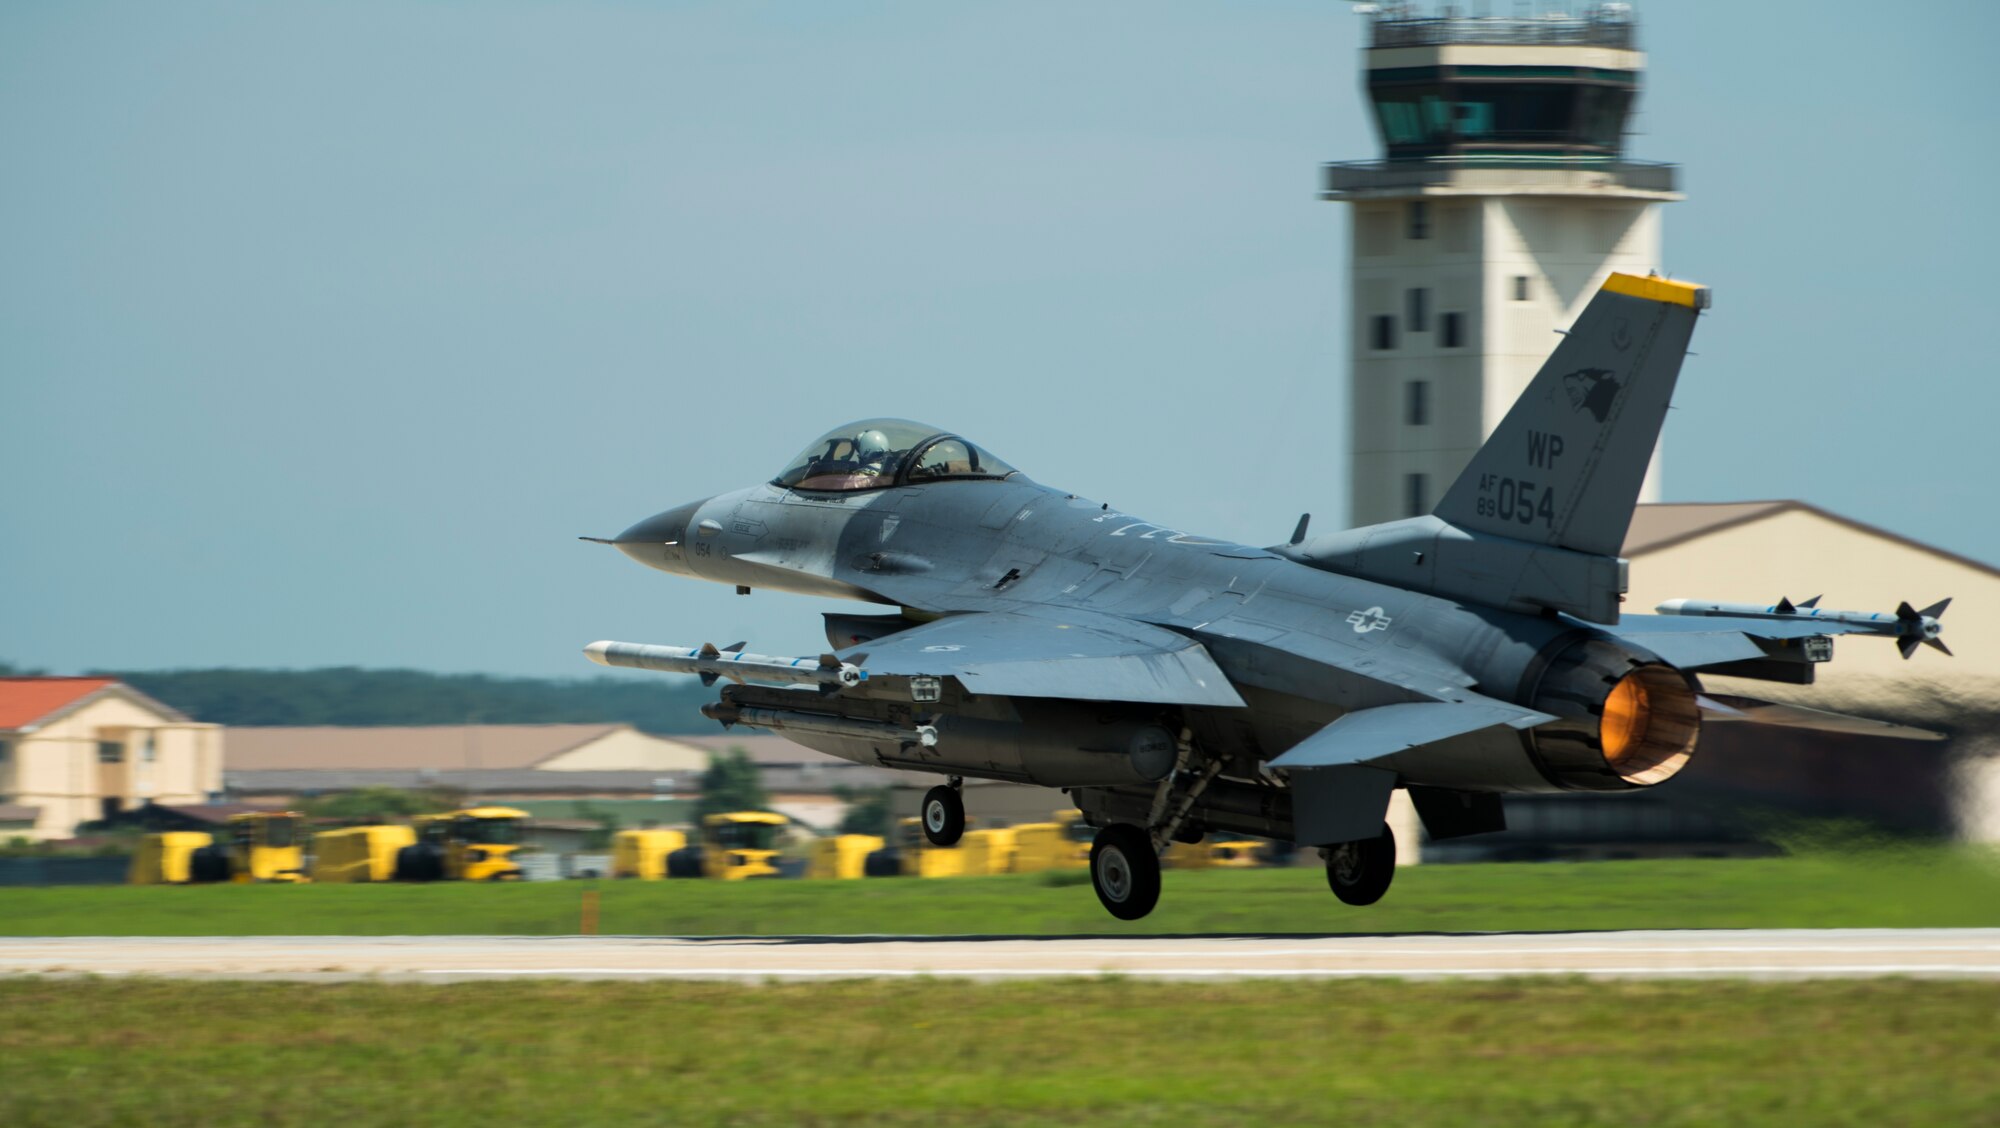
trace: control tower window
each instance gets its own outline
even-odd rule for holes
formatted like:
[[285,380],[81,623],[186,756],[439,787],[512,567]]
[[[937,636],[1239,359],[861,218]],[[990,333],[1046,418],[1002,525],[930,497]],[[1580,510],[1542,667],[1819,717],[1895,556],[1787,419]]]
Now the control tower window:
[[1528,276],[1513,276],[1513,301],[1529,301],[1530,293],[1529,284],[1530,280]]
[[1428,201],[1422,200],[1413,200],[1408,204],[1407,223],[1407,237],[1411,240],[1423,240],[1429,238],[1430,220]]
[[1420,473],[1405,474],[1405,514],[1409,517],[1421,516],[1429,512],[1428,485],[1427,475]]
[[1458,312],[1446,312],[1441,315],[1441,346],[1447,348],[1457,348],[1463,346],[1463,314]]
[[1393,315],[1380,315],[1373,318],[1371,324],[1371,348],[1378,350],[1392,350],[1395,346],[1395,331]]
[[1405,404],[1405,422],[1409,425],[1420,426],[1430,423],[1429,402],[1429,381],[1415,380],[1406,383]]
[[1406,292],[1407,322],[1409,332],[1425,332],[1429,330],[1428,317],[1428,290],[1424,288],[1413,288]]

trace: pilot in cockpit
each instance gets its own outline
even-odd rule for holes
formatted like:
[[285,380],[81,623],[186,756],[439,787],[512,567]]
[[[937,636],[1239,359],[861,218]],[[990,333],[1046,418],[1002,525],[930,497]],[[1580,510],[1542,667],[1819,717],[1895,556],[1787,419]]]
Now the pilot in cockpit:
[[774,482],[784,488],[812,491],[840,492],[888,488],[906,476],[910,483],[955,479],[1000,479],[1014,473],[1013,468],[961,438],[920,423],[887,418],[867,420],[830,431],[808,446]]
[[837,436],[826,439],[824,449],[812,462],[798,486],[809,489],[842,490],[864,489],[893,480],[905,452],[893,450],[886,433],[871,427],[851,436]]

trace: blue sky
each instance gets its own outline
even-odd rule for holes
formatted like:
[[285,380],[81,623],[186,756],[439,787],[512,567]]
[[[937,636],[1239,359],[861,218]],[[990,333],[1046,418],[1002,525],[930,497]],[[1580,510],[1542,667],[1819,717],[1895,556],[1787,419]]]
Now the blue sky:
[[[1341,3],[311,3],[22,3],[0,16],[0,517],[0,658],[54,669],[347,664],[535,674],[591,673],[578,648],[601,636],[683,644],[749,638],[768,652],[818,647],[820,601],[675,581],[573,538],[768,476],[812,435],[849,418],[901,414],[963,431],[1035,477],[1177,526],[1258,544],[1281,540],[1304,509],[1331,523],[1344,510],[1345,213],[1315,198],[1319,163],[1376,154],[1357,86],[1362,22]],[[1669,500],[1797,497],[1979,559],[1998,562],[1991,346],[1998,99],[1983,76],[2000,17],[1988,6],[1702,2],[1640,5],[1651,69],[1632,155],[1682,163],[1689,200],[1667,208],[1665,269],[1715,287],[1665,440]]]

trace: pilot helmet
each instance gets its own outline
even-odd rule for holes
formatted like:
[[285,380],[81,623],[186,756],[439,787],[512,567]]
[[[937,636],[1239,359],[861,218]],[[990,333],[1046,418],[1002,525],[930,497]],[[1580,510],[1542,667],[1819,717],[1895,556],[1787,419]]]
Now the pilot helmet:
[[854,444],[858,458],[865,460],[879,458],[889,453],[889,443],[887,437],[881,430],[870,429],[862,432],[855,437]]

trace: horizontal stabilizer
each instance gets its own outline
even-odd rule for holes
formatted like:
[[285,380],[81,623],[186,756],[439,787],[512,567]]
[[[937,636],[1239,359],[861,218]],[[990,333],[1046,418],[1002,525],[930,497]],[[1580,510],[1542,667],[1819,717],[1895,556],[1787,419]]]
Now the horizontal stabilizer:
[[[867,642],[865,670],[872,676],[955,677],[968,692],[1008,696],[1234,707],[1243,707],[1243,700],[1200,643],[1166,629],[1098,613],[1068,608],[1026,607],[1016,611],[952,615]],[[855,664],[858,656],[850,650],[840,656]]]
[[1325,767],[1365,762],[1395,753],[1498,726],[1525,729],[1557,719],[1550,715],[1487,698],[1471,697],[1465,700],[1403,703],[1360,709],[1342,716],[1271,761],[1270,767],[1292,769]]
[[1728,694],[1705,693],[1697,699],[1705,723],[1739,722],[1829,732],[1930,741],[1947,739],[1946,734],[1899,724]]

